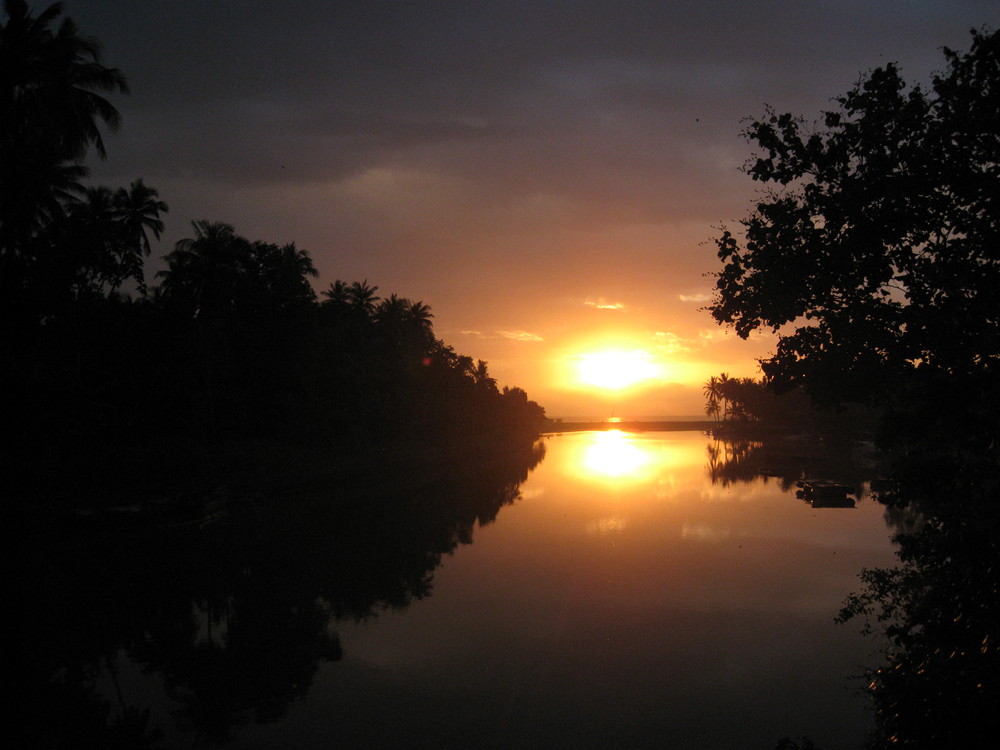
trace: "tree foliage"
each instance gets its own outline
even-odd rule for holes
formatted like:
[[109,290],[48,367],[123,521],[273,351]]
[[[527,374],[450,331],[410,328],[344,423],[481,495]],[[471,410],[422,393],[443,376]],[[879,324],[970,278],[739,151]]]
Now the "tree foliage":
[[835,400],[870,396],[877,386],[895,383],[916,373],[955,377],[996,370],[1000,350],[1000,180],[1000,34],[973,32],[971,49],[966,54],[945,49],[947,68],[932,78],[929,87],[907,86],[893,63],[872,71],[823,115],[821,124],[810,126],[801,118],[769,111],[744,133],[760,149],[745,171],[768,189],[742,224],[743,237],[725,229],[716,241],[724,268],[717,276],[717,296],[710,309],[717,322],[732,326],[742,338],[761,327],[781,334],[775,354],[761,363],[768,379],[777,386],[805,385],[814,395]]
[[54,3],[33,16],[25,0],[4,0],[5,21],[0,28],[0,170],[0,230],[4,247],[18,246],[60,214],[66,199],[79,191],[79,179],[86,173],[79,166],[91,146],[103,158],[106,153],[101,127],[114,131],[120,125],[120,114],[104,94],[129,91],[122,72],[103,65],[99,42],[81,35],[71,18],[62,18],[62,3]]
[[782,390],[800,386],[823,403],[866,400],[883,408],[882,444],[890,450],[892,472],[879,496],[894,514],[909,514],[914,522],[898,536],[900,567],[863,573],[864,590],[847,598],[840,620],[861,616],[887,637],[886,664],[866,671],[877,723],[869,747],[960,747],[997,733],[997,630],[1000,595],[997,584],[1000,531],[1000,399],[996,387],[1000,354],[1000,67],[1000,33],[974,32],[968,52],[945,51],[946,67],[925,86],[907,86],[894,64],[871,71],[812,127],[792,115],[770,112],[750,124],[745,136],[760,149],[745,169],[768,189],[742,224],[741,236],[724,229],[716,244],[724,266],[717,278],[717,297],[710,309],[714,317],[744,337],[760,327],[780,334],[775,355],[761,362],[768,384]]
[[230,224],[202,220],[167,254],[159,285],[147,290],[142,267],[162,229],[166,204],[140,178],[125,189],[83,185],[87,152],[105,156],[104,132],[116,129],[121,117],[105,95],[128,92],[122,72],[103,65],[98,42],[82,35],[57,2],[36,13],[22,0],[5,0],[0,30],[0,422],[10,440],[8,483],[37,489],[37,473],[55,481],[81,471],[100,475],[100,486],[125,467],[106,465],[117,450],[172,443],[188,446],[265,440],[337,447],[342,454],[363,452],[396,441],[418,443],[497,438],[521,441],[536,434],[545,412],[518,389],[499,391],[484,362],[475,365],[434,336],[430,306],[393,294],[383,299],[369,282],[333,282],[320,305],[311,282],[318,275],[309,253],[294,246],[241,238]]
[[155,190],[137,179],[127,188],[87,187],[82,182],[89,172],[83,162],[91,150],[105,158],[104,131],[116,131],[122,117],[106,95],[129,92],[123,73],[103,64],[99,42],[81,34],[71,18],[62,17],[62,3],[54,3],[35,15],[23,0],[4,0],[5,19],[0,24],[0,296],[3,300],[2,330],[8,340],[37,335],[37,326],[44,320],[67,315],[67,306],[75,299],[114,294],[129,281],[144,290],[143,260],[150,252],[149,234],[158,238],[164,226],[160,217],[168,209]]
[[163,279],[161,300],[169,306],[181,309],[193,318],[207,319],[223,316],[254,318],[309,306],[316,300],[309,279],[318,276],[309,254],[291,244],[281,246],[260,241],[252,242],[235,234],[234,228],[225,222],[192,221],[193,237],[177,241],[174,250],[165,257],[167,268],[158,274]]

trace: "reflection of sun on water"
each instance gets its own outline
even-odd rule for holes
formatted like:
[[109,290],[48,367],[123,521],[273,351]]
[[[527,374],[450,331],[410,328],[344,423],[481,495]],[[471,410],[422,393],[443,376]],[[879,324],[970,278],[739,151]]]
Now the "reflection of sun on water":
[[628,525],[627,519],[619,515],[603,517],[589,523],[586,528],[586,532],[593,535],[606,536],[623,532]]
[[656,497],[665,498],[674,494],[680,486],[694,482],[700,488],[704,471],[704,443],[700,441],[676,440],[666,434],[636,433],[611,429],[607,431],[587,431],[564,436],[546,460],[560,465],[561,471],[578,481],[618,487],[626,483],[630,485],[649,484]]
[[594,433],[592,442],[583,453],[582,468],[586,474],[615,478],[634,476],[650,463],[653,457],[634,440],[618,430]]

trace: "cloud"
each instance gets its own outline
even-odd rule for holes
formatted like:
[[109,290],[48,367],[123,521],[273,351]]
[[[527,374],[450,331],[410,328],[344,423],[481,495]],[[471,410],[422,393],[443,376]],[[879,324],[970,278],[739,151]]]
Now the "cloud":
[[680,301],[687,303],[689,302],[698,303],[709,302],[712,298],[711,294],[701,293],[695,293],[693,294],[678,294]]
[[587,298],[584,302],[585,305],[598,309],[619,310],[626,309],[624,303],[618,302],[612,302],[603,297],[595,298]]
[[476,330],[462,330],[460,333],[467,336],[471,336],[482,339],[492,339],[503,338],[516,341],[535,342],[541,342],[545,340],[542,337],[534,333],[521,330],[501,330],[490,333],[486,333]]
[[496,332],[502,337],[513,340],[519,341],[540,342],[545,341],[542,337],[536,334],[530,332],[517,330],[504,330]]
[[658,331],[653,334],[654,342],[658,348],[670,354],[689,351],[691,350],[690,342],[671,332],[662,331]]
[[703,329],[698,332],[698,337],[703,345],[709,344],[720,340],[733,338],[729,329],[721,328],[717,328],[715,329]]

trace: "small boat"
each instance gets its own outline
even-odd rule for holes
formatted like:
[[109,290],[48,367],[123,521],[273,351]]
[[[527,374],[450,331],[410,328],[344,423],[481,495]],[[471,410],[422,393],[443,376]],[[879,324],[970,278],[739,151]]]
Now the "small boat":
[[795,484],[801,489],[795,494],[802,499],[812,504],[813,508],[842,508],[855,507],[855,502],[853,498],[848,496],[855,494],[854,490],[851,486],[834,481],[817,479],[801,480]]

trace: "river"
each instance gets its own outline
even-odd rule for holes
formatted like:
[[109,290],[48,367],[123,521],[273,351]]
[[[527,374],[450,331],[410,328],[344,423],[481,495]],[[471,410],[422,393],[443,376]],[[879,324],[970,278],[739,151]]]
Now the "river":
[[[229,743],[240,748],[398,747],[575,748],[773,748],[781,738],[807,736],[823,750],[860,747],[870,722],[855,674],[878,660],[878,643],[833,620],[862,567],[891,566],[895,560],[883,509],[865,493],[866,469],[804,440],[775,450],[713,441],[702,432],[606,432],[550,435],[518,464],[480,471],[474,466],[415,488],[394,480],[370,492],[363,509],[324,515],[322,493],[302,512],[276,513],[251,529],[205,530],[155,551],[103,552],[97,561],[61,574],[32,625],[39,641],[64,637],[45,660],[39,721],[68,722],[102,710],[110,732],[131,733],[153,748]],[[824,507],[796,497],[795,477],[820,473],[853,486],[856,500]],[[80,592],[103,582],[112,591]]]

